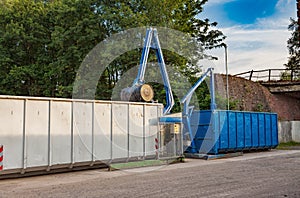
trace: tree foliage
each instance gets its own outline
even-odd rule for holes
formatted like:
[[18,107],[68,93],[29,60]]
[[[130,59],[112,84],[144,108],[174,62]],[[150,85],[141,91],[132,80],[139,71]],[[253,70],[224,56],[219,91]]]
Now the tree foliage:
[[288,60],[288,63],[284,65],[289,69],[300,69],[300,41],[299,28],[297,22],[297,21],[292,18],[290,19],[291,23],[288,28],[288,29],[292,31],[291,39],[290,37],[287,42],[290,56]]
[[[145,26],[158,26],[170,28],[189,34],[204,48],[209,49],[221,46],[222,42],[225,38],[223,34],[215,28],[217,22],[211,22],[207,19],[202,20],[198,16],[207,0],[124,0],[118,1],[112,0],[1,0],[0,5],[0,94],[36,96],[65,97],[71,97],[73,84],[77,70],[84,58],[90,50],[100,42],[114,34],[130,28]],[[113,61],[100,78],[96,95],[96,99],[110,99],[112,89],[127,70],[138,64],[142,49],[138,49],[129,52]],[[166,63],[175,67],[190,79],[191,83],[195,83],[195,76],[199,71],[195,64],[173,52],[163,51]],[[149,58],[155,60],[154,53]]]

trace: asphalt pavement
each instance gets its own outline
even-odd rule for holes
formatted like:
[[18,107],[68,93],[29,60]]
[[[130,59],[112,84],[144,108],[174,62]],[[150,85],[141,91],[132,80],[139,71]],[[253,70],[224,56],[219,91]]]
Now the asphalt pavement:
[[191,159],[187,159],[186,162],[169,165],[141,168],[113,171],[109,171],[105,169],[82,171],[67,173],[12,179],[0,180],[0,197],[65,197],[170,197],[300,197],[300,150],[272,150],[272,151],[256,153],[249,153],[242,156],[232,158],[212,160]]

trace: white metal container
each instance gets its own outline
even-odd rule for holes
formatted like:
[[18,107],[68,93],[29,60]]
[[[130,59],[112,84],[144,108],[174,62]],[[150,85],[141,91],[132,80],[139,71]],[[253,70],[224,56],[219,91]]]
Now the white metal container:
[[133,159],[142,159],[155,157],[155,139],[159,131],[158,117],[162,116],[163,108],[162,104],[121,102],[68,99],[47,98],[4,96],[0,96],[0,110],[1,114],[0,123],[0,143],[5,148],[3,154],[3,170],[0,174],[17,173],[23,173],[38,170],[50,170],[64,167],[69,168],[82,165],[93,165],[99,163],[110,163],[118,161],[127,161]]

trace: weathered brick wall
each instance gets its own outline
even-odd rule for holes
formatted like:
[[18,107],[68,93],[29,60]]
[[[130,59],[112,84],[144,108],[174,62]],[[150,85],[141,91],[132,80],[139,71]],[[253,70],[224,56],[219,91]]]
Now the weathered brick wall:
[[[237,106],[236,110],[249,111],[253,111],[274,112],[278,114],[278,119],[281,121],[300,121],[300,101],[299,96],[300,92],[288,93],[290,94],[280,93],[272,94],[268,89],[257,82],[250,81],[239,77],[229,76],[229,95],[231,99],[237,101]],[[225,92],[226,84],[226,75],[217,75],[216,79],[221,82],[216,82],[216,92],[226,98]]]

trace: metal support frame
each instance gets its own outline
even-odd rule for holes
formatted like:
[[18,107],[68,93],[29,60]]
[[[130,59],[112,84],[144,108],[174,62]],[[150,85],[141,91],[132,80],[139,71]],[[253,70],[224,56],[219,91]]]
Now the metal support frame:
[[190,101],[192,97],[192,96],[196,90],[209,74],[210,76],[210,85],[211,105],[211,111],[213,112],[216,108],[215,98],[215,94],[214,77],[213,68],[209,68],[199,79],[192,87],[184,97],[180,101],[183,105],[182,119],[184,126],[185,130],[183,131],[188,131],[190,137],[191,143],[191,152],[193,153],[197,153],[195,143],[193,140],[192,128],[191,127],[190,119],[192,115],[193,109],[194,108],[193,106],[189,106]]
[[166,92],[166,104],[164,108],[164,114],[168,114],[171,110],[174,105],[174,100],[168,75],[161,48],[158,36],[158,31],[154,28],[148,28],[146,32],[146,35],[144,45],[142,52],[142,55],[140,61],[140,65],[137,76],[133,83],[132,87],[135,87],[144,84],[144,78],[147,65],[147,60],[149,55],[150,49],[156,50],[155,51],[158,62],[164,85]]

